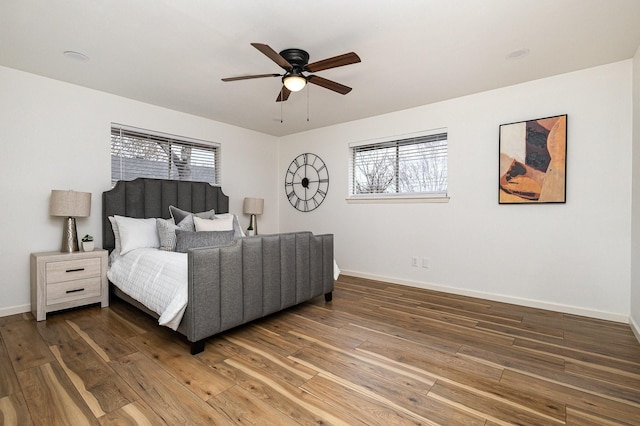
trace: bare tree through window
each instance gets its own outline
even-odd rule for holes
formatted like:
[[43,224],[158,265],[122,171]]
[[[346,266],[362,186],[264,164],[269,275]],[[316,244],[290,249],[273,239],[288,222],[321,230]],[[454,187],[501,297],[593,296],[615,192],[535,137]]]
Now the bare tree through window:
[[140,177],[180,180],[203,181],[219,184],[218,167],[219,146],[212,144],[197,143],[190,140],[184,140],[173,137],[146,133],[128,128],[112,127],[111,138],[112,184],[119,180],[130,180]]
[[447,133],[356,146],[352,148],[351,189],[352,195],[377,194],[446,194],[448,178],[447,156]]
[[376,149],[361,150],[355,153],[355,161],[356,169],[354,178],[356,187],[356,194],[382,193],[393,192],[395,178],[394,166],[395,160],[395,155],[392,149],[388,148],[380,148]]
[[447,169],[447,140],[440,140],[435,142],[408,145],[409,151],[404,155],[401,146],[400,151],[399,178],[400,193],[425,193],[429,192],[440,193],[447,191],[448,170]]

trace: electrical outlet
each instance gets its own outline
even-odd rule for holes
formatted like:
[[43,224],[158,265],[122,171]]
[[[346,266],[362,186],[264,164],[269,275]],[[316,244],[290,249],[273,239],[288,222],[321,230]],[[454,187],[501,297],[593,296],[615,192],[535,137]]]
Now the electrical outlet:
[[429,259],[425,257],[423,257],[422,260],[422,267],[425,268],[429,268]]
[[417,256],[413,256],[412,259],[412,265],[413,267],[417,267],[418,265],[418,258]]

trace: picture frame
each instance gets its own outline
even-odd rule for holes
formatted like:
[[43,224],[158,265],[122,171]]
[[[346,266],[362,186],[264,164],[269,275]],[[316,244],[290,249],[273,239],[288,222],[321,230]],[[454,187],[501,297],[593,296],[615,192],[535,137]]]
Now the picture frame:
[[567,120],[568,116],[565,114],[554,116],[499,125],[499,204],[566,203]]

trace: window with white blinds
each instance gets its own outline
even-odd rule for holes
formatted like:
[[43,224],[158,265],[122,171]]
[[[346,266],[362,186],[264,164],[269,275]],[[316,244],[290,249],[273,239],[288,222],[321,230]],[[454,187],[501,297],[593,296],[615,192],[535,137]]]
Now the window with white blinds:
[[138,177],[207,182],[220,186],[220,144],[202,141],[113,124],[111,130],[111,178],[113,186],[119,180],[132,180]]
[[350,145],[350,197],[387,197],[398,196],[443,197],[447,196],[448,171],[448,142],[446,129],[438,131],[411,135],[393,140],[359,143]]

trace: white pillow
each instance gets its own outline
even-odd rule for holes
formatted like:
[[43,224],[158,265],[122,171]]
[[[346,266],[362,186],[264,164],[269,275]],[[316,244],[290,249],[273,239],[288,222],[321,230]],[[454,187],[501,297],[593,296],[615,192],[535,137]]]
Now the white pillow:
[[132,250],[145,247],[155,248],[159,248],[160,244],[156,224],[156,218],[141,219],[119,216],[115,216],[115,218],[120,236],[121,247],[120,254],[123,255]]
[[216,219],[224,219],[230,216],[232,216],[233,217],[234,237],[235,238],[245,237],[244,231],[242,229],[239,224],[238,218],[236,214],[226,213],[222,214],[215,214],[214,217]]
[[114,235],[114,248],[111,253],[109,257],[109,262],[110,264],[114,262],[116,257],[120,255],[121,247],[121,243],[120,236],[117,224],[114,216],[107,216],[111,224]]
[[229,231],[234,229],[233,224],[233,220],[234,218],[231,214],[227,217],[221,218],[217,218],[212,220],[208,219],[204,219],[193,215],[193,219],[195,224],[195,229],[197,232],[204,231]]

